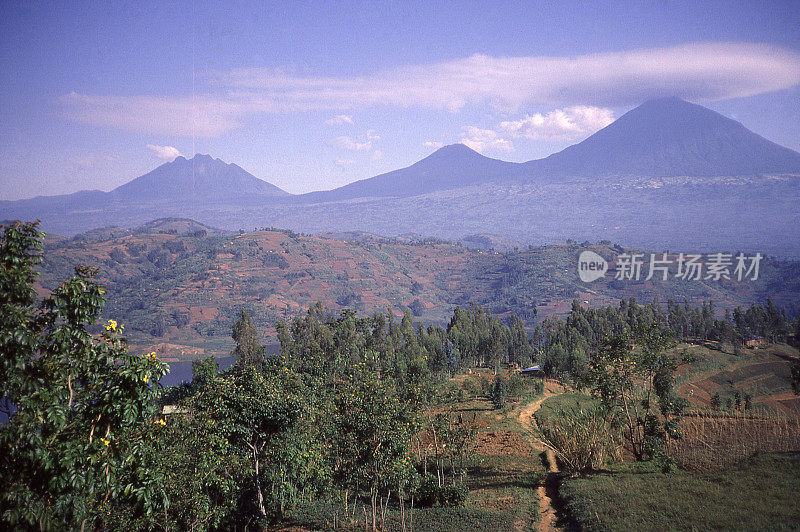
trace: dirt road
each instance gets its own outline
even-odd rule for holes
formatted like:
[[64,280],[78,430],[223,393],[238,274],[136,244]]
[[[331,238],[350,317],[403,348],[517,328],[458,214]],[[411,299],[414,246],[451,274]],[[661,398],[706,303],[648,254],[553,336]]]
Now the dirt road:
[[528,431],[530,443],[535,450],[545,452],[548,469],[548,474],[542,483],[537,489],[537,493],[540,503],[539,510],[540,518],[537,529],[541,532],[548,532],[552,530],[557,530],[556,523],[556,511],[552,501],[556,494],[556,476],[559,472],[558,465],[552,450],[547,447],[538,437],[535,429],[533,415],[547,398],[563,393],[564,389],[561,384],[546,379],[543,396],[525,406],[518,412],[518,419],[521,425]]

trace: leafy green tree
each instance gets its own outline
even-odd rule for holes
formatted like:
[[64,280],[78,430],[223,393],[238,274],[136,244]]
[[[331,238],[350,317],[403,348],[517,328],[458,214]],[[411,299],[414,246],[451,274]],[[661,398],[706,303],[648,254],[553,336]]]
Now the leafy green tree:
[[264,348],[260,343],[257,330],[253,324],[249,314],[246,310],[242,309],[238,318],[233,327],[232,337],[237,344],[232,354],[236,357],[237,364],[244,365],[250,365],[259,364],[264,361]]
[[500,375],[496,375],[491,387],[490,394],[490,398],[495,409],[502,409],[505,405],[508,393],[508,385],[504,378]]
[[338,462],[337,477],[354,492],[367,491],[370,497],[373,530],[377,530],[378,512],[378,497],[381,492],[401,491],[407,486],[414,474],[410,453],[412,435],[419,430],[418,416],[411,401],[404,401],[389,379],[381,379],[364,365],[360,365],[355,370],[348,383],[336,396]]
[[522,367],[526,367],[532,363],[535,358],[535,354],[533,345],[526,330],[523,322],[516,314],[512,314],[509,320],[509,361],[517,364]]
[[322,461],[321,440],[318,436],[318,423],[308,399],[309,395],[298,375],[279,360],[270,359],[266,366],[240,366],[225,374],[220,374],[191,399],[191,411],[233,445],[232,449],[246,465],[246,473],[242,481],[244,491],[254,495],[247,505],[260,518],[283,515],[298,502],[302,492],[314,493],[317,487],[324,484],[327,470]]
[[192,384],[196,387],[203,387],[212,382],[219,372],[219,364],[217,360],[213,355],[206,358],[194,360],[192,363],[192,369],[193,375]]
[[669,334],[654,325],[638,327],[633,341],[626,334],[613,337],[592,357],[587,382],[610,414],[618,416],[623,427],[623,434],[637,460],[659,456],[666,437],[680,438],[679,420],[686,405],[686,400],[677,397],[673,386],[676,363],[664,352],[671,342]]
[[0,427],[0,519],[5,527],[74,528],[100,525],[109,500],[126,500],[147,516],[165,507],[165,500],[158,473],[145,467],[145,443],[142,428],[154,423],[154,406],[160,390],[158,381],[169,369],[152,354],[142,357],[129,354],[120,333],[122,326],[110,319],[104,328],[95,325],[101,313],[105,290],[93,280],[95,269],[77,267],[73,278],[64,282],[36,308],[33,266],[38,262],[42,237],[35,224],[15,223],[5,228],[0,245],[0,352],[2,371],[0,390],[9,421]]

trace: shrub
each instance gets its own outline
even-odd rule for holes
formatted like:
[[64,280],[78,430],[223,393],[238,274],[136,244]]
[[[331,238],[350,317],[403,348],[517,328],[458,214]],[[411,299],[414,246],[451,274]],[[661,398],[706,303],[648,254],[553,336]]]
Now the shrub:
[[481,392],[480,386],[472,379],[467,379],[462,383],[462,388],[466,394],[472,398],[475,398],[479,396]]
[[423,478],[418,491],[417,496],[422,506],[460,506],[467,498],[469,491],[467,486],[462,484],[448,484],[440,487],[436,476],[430,473]]

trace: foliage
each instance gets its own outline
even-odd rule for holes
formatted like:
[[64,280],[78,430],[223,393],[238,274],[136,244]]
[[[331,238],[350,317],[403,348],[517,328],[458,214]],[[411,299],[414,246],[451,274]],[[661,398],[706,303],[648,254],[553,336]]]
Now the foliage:
[[263,370],[253,366],[236,366],[228,373],[216,376],[189,401],[192,410],[209,430],[216,432],[231,445],[231,451],[247,464],[240,487],[244,492],[253,494],[248,506],[254,509],[261,518],[283,514],[298,501],[303,490],[325,482],[317,476],[325,474],[315,428],[316,420],[303,385],[298,376],[283,365],[272,363]]
[[238,318],[233,327],[232,333],[232,337],[237,344],[232,354],[240,365],[252,365],[262,363],[264,358],[264,347],[260,344],[258,334],[256,329],[252,322],[249,314],[246,310],[242,309]]
[[542,437],[556,453],[558,457],[571,472],[585,473],[603,469],[609,462],[621,459],[621,446],[617,418],[601,405],[593,405],[582,409],[562,409],[546,423],[540,425]]
[[130,355],[120,334],[122,326],[112,319],[96,335],[90,332],[100,315],[105,290],[93,280],[94,270],[77,266],[74,277],[64,282],[37,306],[32,284],[42,236],[34,224],[15,223],[5,229],[0,247],[0,327],[0,357],[3,366],[0,391],[9,421],[0,428],[0,508],[5,526],[51,528],[78,527],[102,522],[104,507],[110,500],[126,500],[149,516],[162,509],[165,503],[157,472],[145,467],[147,426],[152,425],[155,401],[159,392],[158,379],[169,370],[151,354],[145,357]]
[[687,400],[677,397],[673,385],[676,362],[664,352],[671,340],[668,332],[659,329],[655,326],[644,326],[637,329],[635,337],[636,347],[626,334],[612,337],[592,358],[586,382],[610,414],[618,416],[623,429],[623,435],[637,460],[653,457],[662,452],[666,438],[680,438],[679,422]]
[[500,409],[504,407],[508,393],[508,382],[500,375],[496,375],[490,390],[490,398],[494,409]]
[[780,309],[768,298],[765,305],[752,304],[746,309],[738,307],[719,318],[713,302],[704,302],[699,306],[693,307],[686,301],[682,306],[669,299],[665,309],[655,301],[646,305],[639,305],[634,298],[621,300],[618,306],[584,309],[576,299],[566,320],[546,318],[534,333],[534,345],[541,341],[543,354],[541,361],[542,368],[548,375],[577,382],[585,379],[588,366],[588,354],[600,349],[611,336],[633,336],[638,330],[656,328],[670,332],[675,339],[690,342],[709,340],[723,342],[736,348],[752,337],[762,337],[772,342],[783,340],[791,330],[784,310]]

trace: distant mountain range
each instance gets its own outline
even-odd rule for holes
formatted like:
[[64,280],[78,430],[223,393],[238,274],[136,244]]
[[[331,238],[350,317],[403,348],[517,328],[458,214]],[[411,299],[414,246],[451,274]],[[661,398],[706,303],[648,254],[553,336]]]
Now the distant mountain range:
[[540,244],[574,238],[606,238],[637,246],[697,249],[737,248],[800,256],[800,154],[771,142],[736,122],[706,108],[674,98],[648,101],[583,141],[543,159],[516,164],[485,157],[460,144],[446,146],[413,165],[331,190],[294,196],[232,164],[200,154],[188,160],[181,157],[109,192],[84,191],[73,194],[0,202],[0,219],[42,219],[44,230],[69,235],[109,225],[131,227],[162,216],[183,217],[226,229],[274,226],[302,232],[368,231],[389,235],[412,233],[448,238],[489,233],[525,243]]

